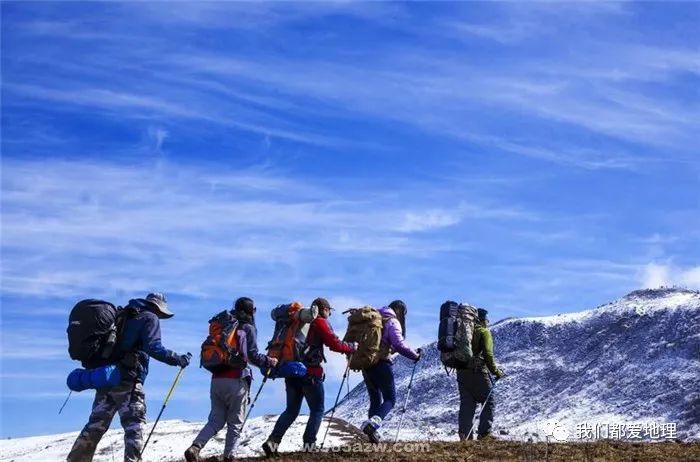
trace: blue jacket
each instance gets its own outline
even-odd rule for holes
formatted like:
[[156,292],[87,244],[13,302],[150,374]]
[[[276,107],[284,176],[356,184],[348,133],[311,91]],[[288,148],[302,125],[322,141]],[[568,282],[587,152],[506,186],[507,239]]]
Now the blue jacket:
[[149,356],[166,364],[174,366],[178,365],[178,354],[164,347],[161,342],[161,335],[159,319],[156,313],[151,310],[141,299],[131,299],[125,309],[134,308],[138,312],[134,316],[130,316],[127,320],[118,345],[118,350],[125,355],[121,363],[128,378],[133,379],[143,383],[148,373]]

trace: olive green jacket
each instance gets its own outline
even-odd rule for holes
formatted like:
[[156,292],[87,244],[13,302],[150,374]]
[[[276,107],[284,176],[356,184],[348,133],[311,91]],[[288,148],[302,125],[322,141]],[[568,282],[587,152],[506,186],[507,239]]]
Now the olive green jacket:
[[498,376],[498,367],[496,366],[493,349],[493,340],[491,332],[485,325],[477,324],[474,330],[474,334],[472,340],[472,349],[475,359],[475,369],[483,369],[485,368],[493,374]]

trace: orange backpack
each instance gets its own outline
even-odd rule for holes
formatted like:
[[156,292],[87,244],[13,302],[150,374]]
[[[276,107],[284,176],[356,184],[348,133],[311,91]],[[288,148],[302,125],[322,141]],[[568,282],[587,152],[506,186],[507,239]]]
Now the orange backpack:
[[281,364],[292,361],[301,361],[305,340],[305,336],[301,329],[304,323],[300,319],[300,313],[303,308],[303,304],[295,301],[289,304],[280,305],[273,309],[271,314],[272,318],[275,322],[275,327],[273,337],[267,346],[268,356],[278,359]]
[[205,341],[202,343],[201,350],[200,366],[212,372],[216,372],[224,368],[231,367],[245,367],[245,360],[240,352],[237,337],[237,333],[239,325],[239,321],[230,311],[226,310],[218,314],[209,321],[209,334]]

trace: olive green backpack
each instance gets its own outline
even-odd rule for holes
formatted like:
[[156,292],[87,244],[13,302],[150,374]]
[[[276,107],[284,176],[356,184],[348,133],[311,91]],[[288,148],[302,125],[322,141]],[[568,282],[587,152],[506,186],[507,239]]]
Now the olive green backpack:
[[346,342],[357,342],[358,348],[356,352],[352,354],[349,364],[350,369],[358,371],[366,369],[376,364],[379,359],[380,347],[383,325],[382,317],[378,310],[370,306],[347,310],[343,314],[350,313],[348,320],[348,328],[343,340]]

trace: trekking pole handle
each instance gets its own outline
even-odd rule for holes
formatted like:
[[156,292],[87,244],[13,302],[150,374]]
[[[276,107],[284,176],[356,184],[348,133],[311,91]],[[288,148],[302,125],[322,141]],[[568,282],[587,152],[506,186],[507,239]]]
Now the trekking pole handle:
[[[180,379],[184,371],[185,367],[180,367],[177,374],[175,379],[166,397],[164,402],[163,407],[167,404],[171,397],[174,391],[176,386]],[[186,355],[191,358],[192,354],[188,352]]]
[[[250,406],[247,411],[246,415],[244,419],[243,424],[245,424],[250,416],[260,394],[264,385],[268,379],[271,369],[272,368],[268,368],[265,373],[263,379],[259,388],[252,402],[250,402]],[[240,430],[242,431],[243,426]]]

